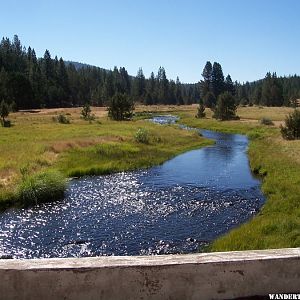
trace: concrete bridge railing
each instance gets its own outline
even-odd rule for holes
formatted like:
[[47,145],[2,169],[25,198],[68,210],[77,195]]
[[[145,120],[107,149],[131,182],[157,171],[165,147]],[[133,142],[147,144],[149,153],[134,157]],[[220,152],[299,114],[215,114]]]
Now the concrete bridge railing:
[[0,260],[0,299],[39,299],[44,300],[51,299],[231,299],[264,295],[271,293],[300,293],[300,248],[289,249],[212,253],[182,255],[104,257],[52,259],[16,260],[12,259]]

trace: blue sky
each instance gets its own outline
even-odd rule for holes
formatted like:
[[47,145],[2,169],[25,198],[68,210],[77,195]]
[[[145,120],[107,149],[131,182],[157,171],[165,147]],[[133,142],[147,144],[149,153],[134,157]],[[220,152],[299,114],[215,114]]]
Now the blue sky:
[[276,71],[278,75],[300,74],[300,1],[296,0],[221,0],[215,1],[203,0],[171,0],[128,0],[118,1],[112,0],[58,1],[54,0],[24,1],[12,0],[8,1],[0,0],[1,7],[0,28],[0,35],[12,38],[14,34],[18,34],[22,44],[33,46],[40,57],[48,48],[53,56],[61,56],[66,60],[71,60],[88,63],[110,69],[116,66],[124,66],[130,74],[135,75],[139,67],[143,68],[145,75],[149,76],[151,71],[157,72],[160,65],[165,67],[168,77],[175,79],[178,74],[182,82],[195,82],[200,80],[203,67],[207,60],[220,62],[225,74],[230,73],[234,81],[250,81],[264,77],[267,71]]

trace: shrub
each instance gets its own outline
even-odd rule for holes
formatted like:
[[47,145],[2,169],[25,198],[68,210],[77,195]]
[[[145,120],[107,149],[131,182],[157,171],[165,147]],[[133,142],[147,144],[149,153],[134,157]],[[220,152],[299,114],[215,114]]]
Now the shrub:
[[7,103],[3,100],[2,101],[0,104],[0,111],[1,123],[3,127],[10,127],[8,126],[4,126],[7,124],[5,118],[8,117],[9,113],[9,107]]
[[148,130],[147,130],[143,128],[139,128],[136,133],[134,137],[135,137],[136,142],[147,144],[148,144],[150,139]]
[[91,113],[91,108],[89,103],[86,103],[83,107],[83,108],[81,112],[81,116],[84,120],[89,121],[91,121],[95,119],[95,115]]
[[269,118],[265,117],[264,117],[260,120],[260,124],[265,125],[269,125],[267,126],[274,125],[273,121]]
[[288,140],[291,140],[300,139],[300,111],[295,109],[293,113],[291,113],[286,117],[285,122],[285,126],[280,126],[282,137]]
[[133,115],[134,105],[134,104],[131,98],[125,94],[122,94],[118,93],[111,98],[108,109],[108,116],[112,119],[118,121],[131,119]]
[[63,114],[59,114],[57,117],[57,121],[62,124],[70,124],[70,120],[66,117],[67,116]]
[[3,121],[2,122],[2,126],[5,127],[11,127],[12,125],[10,120],[5,120]]
[[23,180],[18,188],[17,195],[18,200],[22,206],[28,206],[36,204],[45,202],[49,202],[59,200],[63,198],[66,187],[66,181],[64,177],[58,172],[54,171],[49,171],[45,172],[41,172],[33,175],[32,176],[28,175],[23,176]]
[[202,100],[201,99],[198,107],[197,112],[197,113],[195,117],[198,118],[204,118],[206,116],[205,111],[205,107]]
[[249,100],[246,98],[242,98],[240,102],[240,105],[244,107],[249,104]]

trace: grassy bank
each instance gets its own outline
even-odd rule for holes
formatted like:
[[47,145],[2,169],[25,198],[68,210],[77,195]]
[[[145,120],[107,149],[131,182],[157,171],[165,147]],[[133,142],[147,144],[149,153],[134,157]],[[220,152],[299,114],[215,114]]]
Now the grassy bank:
[[[216,240],[211,246],[211,251],[223,251],[276,248],[293,247],[300,247],[300,241],[300,141],[287,141],[283,140],[280,134],[279,128],[275,126],[270,127],[259,125],[258,119],[254,122],[237,121],[221,122],[209,118],[201,120],[193,118],[192,112],[180,112],[181,122],[190,126],[216,130],[226,132],[247,134],[250,138],[250,143],[248,152],[251,169],[256,173],[260,175],[262,179],[262,190],[267,199],[265,204],[259,213],[248,222]],[[270,109],[264,108],[267,118],[274,114],[274,109]]]
[[[127,122],[116,122],[108,120],[104,109],[94,109],[97,120],[91,123],[80,119],[80,109],[66,109],[64,110],[43,110],[32,113],[26,112],[21,112],[11,115],[11,119],[14,126],[10,128],[0,128],[0,208],[4,209],[10,206],[30,204],[28,199],[32,199],[33,203],[60,198],[63,187],[63,178],[70,177],[88,175],[105,174],[113,172],[143,168],[159,164],[184,151],[211,144],[211,142],[193,133],[167,126],[156,125],[144,120],[138,120]],[[145,128],[149,136],[149,142],[145,144],[136,141],[134,135],[140,127]],[[71,120],[71,124],[61,124],[53,121],[53,117],[62,112],[66,113]],[[57,195],[53,192],[57,190]]]

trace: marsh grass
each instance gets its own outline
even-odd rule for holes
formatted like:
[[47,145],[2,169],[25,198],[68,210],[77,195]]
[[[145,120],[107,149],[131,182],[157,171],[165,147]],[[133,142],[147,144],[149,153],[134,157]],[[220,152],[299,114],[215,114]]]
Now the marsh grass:
[[15,201],[21,206],[26,207],[32,205],[46,202],[50,202],[62,199],[66,188],[66,179],[62,174],[57,171],[45,171],[30,175],[25,175],[21,183],[18,187],[15,197]]

